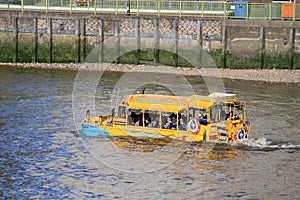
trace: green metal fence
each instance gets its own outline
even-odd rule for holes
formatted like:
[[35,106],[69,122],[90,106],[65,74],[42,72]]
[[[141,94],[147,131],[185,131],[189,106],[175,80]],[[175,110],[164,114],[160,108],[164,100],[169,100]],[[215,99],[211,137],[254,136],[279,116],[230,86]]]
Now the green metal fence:
[[204,1],[168,0],[87,0],[0,0],[0,10],[15,10],[24,12],[28,11],[51,12],[67,12],[71,13],[75,12],[101,14],[101,13],[116,14],[148,15],[163,16],[193,16],[205,18],[207,17],[228,18],[262,19],[283,19],[300,20],[300,4],[296,4],[292,3],[288,4],[284,3],[246,3],[232,2]]

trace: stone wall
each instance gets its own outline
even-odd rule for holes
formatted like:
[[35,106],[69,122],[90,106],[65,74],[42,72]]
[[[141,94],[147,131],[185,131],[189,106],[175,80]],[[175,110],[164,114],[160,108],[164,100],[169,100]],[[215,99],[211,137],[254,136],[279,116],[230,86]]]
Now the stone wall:
[[[53,25],[53,33],[58,34],[75,34],[75,19],[55,19],[54,17],[52,21]],[[197,19],[179,19],[178,30],[179,35],[184,35],[184,37],[188,37],[195,38],[198,33],[197,26]],[[221,36],[221,30],[222,20],[201,20],[202,24],[202,30],[201,34],[206,35]],[[99,31],[99,19],[93,17],[85,19],[85,30],[87,35],[98,35]],[[120,23],[120,31],[123,33],[129,33],[134,32],[134,27],[135,27],[133,18],[123,18],[119,19]],[[19,33],[29,33],[33,32],[33,27],[32,18],[19,18]],[[141,18],[140,23],[140,28],[142,33],[154,33],[154,29],[153,18]],[[161,34],[171,33],[173,29],[172,19],[161,18],[159,22],[159,29]],[[0,32],[12,32],[14,28],[13,29],[13,24],[12,17],[0,17]],[[38,32],[42,33],[46,32],[47,28],[47,18],[38,18]],[[114,32],[114,19],[105,19],[104,22],[105,32],[110,33]]]
[[[59,44],[60,42],[64,44],[67,43],[75,48],[82,48],[82,39],[87,45],[96,46],[106,37],[117,35],[121,37],[137,37],[136,29],[139,28],[139,36],[143,38],[150,38],[154,39],[158,36],[161,40],[164,38],[174,38],[174,32],[177,32],[176,36],[180,39],[193,39],[197,41],[209,52],[217,50],[222,50],[223,60],[226,64],[226,54],[239,58],[251,58],[268,56],[271,57],[287,57],[291,60],[295,60],[300,63],[300,21],[258,20],[212,19],[190,18],[177,18],[163,17],[159,18],[151,17],[122,16],[106,15],[89,15],[60,13],[42,14],[26,12],[22,13],[16,12],[8,12],[2,11],[0,14],[0,25],[1,43],[8,41],[13,41],[15,48],[18,41],[18,34],[22,38],[22,42],[26,41],[30,44],[34,43],[33,40],[37,40],[38,44],[45,43],[50,48],[52,43]],[[53,36],[49,37],[49,19],[51,19],[51,33]],[[36,34],[37,36],[24,37],[23,34]],[[16,22],[16,18],[18,30],[15,30]],[[35,30],[35,21],[37,22]]]

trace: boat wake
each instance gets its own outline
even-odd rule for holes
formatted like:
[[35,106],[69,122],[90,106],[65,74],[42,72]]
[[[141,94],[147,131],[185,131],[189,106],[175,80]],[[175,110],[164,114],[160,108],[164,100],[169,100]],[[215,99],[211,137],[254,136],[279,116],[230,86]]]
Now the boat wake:
[[292,142],[276,142],[271,140],[267,140],[267,139],[263,137],[264,138],[254,139],[246,139],[240,142],[239,145],[243,145],[256,148],[267,149],[300,149],[300,143]]

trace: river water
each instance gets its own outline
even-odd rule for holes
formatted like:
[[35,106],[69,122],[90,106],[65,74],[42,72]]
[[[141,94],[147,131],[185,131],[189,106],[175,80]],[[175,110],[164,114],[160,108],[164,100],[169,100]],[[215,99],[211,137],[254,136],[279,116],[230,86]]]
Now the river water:
[[[0,198],[7,199],[41,198],[52,199],[81,199],[85,198],[110,199],[269,199],[300,199],[300,170],[299,166],[300,150],[300,92],[297,86],[223,80],[226,92],[233,93],[247,102],[247,116],[252,125],[252,139],[240,145],[188,143],[176,141],[128,138],[84,137],[76,127],[77,111],[81,110],[80,101],[85,101],[85,96],[74,104],[74,82],[77,72],[71,71],[8,68],[2,67],[0,73]],[[95,92],[96,112],[109,111],[114,102],[110,100],[113,93],[123,96],[124,89],[116,89],[116,84],[124,74],[108,72],[103,74]],[[200,77],[185,77],[196,92],[208,94],[206,86]],[[169,93],[168,89],[149,83],[146,92]],[[168,79],[178,80],[177,76],[169,74]],[[87,90],[89,86],[88,77],[83,87]],[[120,83],[125,88],[132,83]]]

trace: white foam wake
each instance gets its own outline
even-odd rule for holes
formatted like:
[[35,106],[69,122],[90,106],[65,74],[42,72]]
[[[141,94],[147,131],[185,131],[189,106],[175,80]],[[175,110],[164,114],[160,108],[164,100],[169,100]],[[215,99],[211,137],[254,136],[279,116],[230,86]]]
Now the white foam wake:
[[299,148],[300,150],[300,144],[298,144],[291,142],[284,142],[275,144],[271,141],[263,137],[264,138],[254,139],[245,139],[238,143],[252,147],[267,148],[272,148],[289,149],[294,149]]

